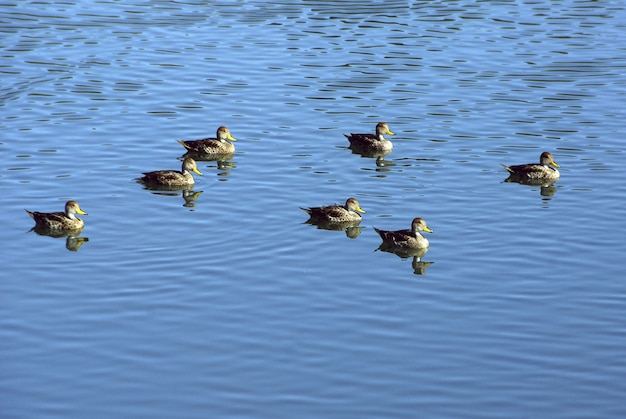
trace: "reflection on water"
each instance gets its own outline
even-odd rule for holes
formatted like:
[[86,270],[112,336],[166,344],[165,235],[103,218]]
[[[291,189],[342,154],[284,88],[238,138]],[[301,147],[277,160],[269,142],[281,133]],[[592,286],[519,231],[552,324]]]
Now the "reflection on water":
[[185,207],[192,208],[196,207],[196,201],[203,192],[204,191],[195,191],[191,189],[187,189],[180,187],[170,187],[170,189],[163,186],[154,186],[144,185],[144,189],[152,191],[153,194],[158,195],[174,197],[177,196],[181,196],[184,202],[182,206]]
[[46,236],[58,239],[62,238],[66,238],[65,245],[66,249],[72,251],[77,251],[85,243],[89,241],[89,238],[85,237],[78,237],[82,232],[84,228],[75,229],[71,230],[65,230],[49,229],[37,227],[33,227],[30,231],[35,233],[41,236]]
[[375,250],[394,254],[402,259],[412,258],[411,264],[413,269],[413,273],[417,275],[425,275],[427,267],[435,262],[425,262],[421,260],[423,256],[425,256],[429,249],[428,247],[419,249],[412,249],[400,248],[391,245],[385,242],[384,242]]
[[393,160],[385,160],[384,157],[386,156],[376,156],[376,165],[378,169],[379,167],[381,171],[384,171],[384,168],[394,166],[395,164]]
[[377,165],[379,165],[379,162],[384,162],[384,157],[388,156],[393,150],[367,150],[351,144],[348,148],[351,150],[353,154],[361,155],[361,156],[369,158],[376,158]]
[[[207,416],[372,417],[412,417],[416,410],[433,417],[464,417],[490,406],[493,416],[624,417],[624,369],[623,356],[624,281],[593,281],[595,277],[620,278],[625,244],[618,225],[622,218],[623,121],[626,15],[621,1],[340,1],[176,1],[140,2],[101,0],[97,2],[6,0],[1,7],[3,63],[0,67],[2,234],[0,345],[2,412],[7,417],[85,417],[96,408],[106,417]],[[217,178],[206,195],[192,189],[142,191],[131,181],[140,171],[187,152],[173,140],[190,131],[206,137],[224,120],[246,141],[235,155],[216,159],[195,155]],[[24,203],[77,194],[88,203],[91,244],[76,254],[27,231],[26,220],[16,216]],[[563,149],[568,169],[557,185],[514,185],[503,181],[494,152],[518,162],[519,150]],[[414,251],[380,247],[368,220],[403,220],[422,212],[440,228],[432,248]],[[293,204],[353,195],[367,197],[367,217],[359,225],[323,224],[300,226],[305,218]],[[344,132],[370,132],[378,120],[392,120],[394,150],[380,153],[349,148]],[[584,241],[595,251],[592,263],[580,256],[580,239],[572,226],[595,220]],[[383,281],[385,277],[414,279],[426,273],[431,280],[416,288],[411,281]],[[65,247],[76,251],[88,238],[68,234]],[[526,234],[529,223],[541,223],[542,234]],[[308,257],[294,257],[294,250],[304,247]],[[119,240],[131,231],[137,240]],[[161,228],[171,220],[177,228]]]
[[532,179],[521,177],[516,174],[511,174],[502,182],[518,183],[523,185],[536,186],[543,186],[547,187],[557,182],[557,181],[553,180],[541,179]]
[[415,257],[414,257],[412,261],[412,265],[414,272],[414,274],[419,275],[425,275],[426,273],[426,268],[435,262],[425,262],[420,260],[422,259]]
[[218,153],[208,154],[204,153],[200,153],[193,151],[188,151],[181,157],[183,158],[190,157],[197,161],[201,161],[205,162],[214,161],[218,162],[218,167],[224,169],[232,166],[233,162],[228,161],[234,158],[235,153],[224,153],[220,154]]
[[196,206],[196,202],[195,202],[198,198],[203,192],[204,191],[200,191],[186,190],[186,189],[182,191],[182,195],[184,202],[183,206],[185,207],[192,208]]
[[502,181],[504,182],[509,183],[517,183],[521,185],[531,186],[535,187],[540,186],[540,195],[546,197],[551,197],[556,193],[557,189],[553,186],[555,182],[551,181],[547,181],[539,179],[521,179],[518,175],[512,174]]
[[357,238],[360,234],[362,229],[359,225],[361,221],[334,222],[322,220],[318,220],[313,218],[310,218],[304,223],[316,226],[319,229],[335,231],[345,231],[347,237],[352,239]]
[[215,167],[218,171],[217,175],[221,181],[227,180],[227,177],[231,175],[231,170],[237,168],[236,162],[232,161],[225,161],[217,160],[215,166],[210,165],[206,166],[210,168]]
[[[226,181],[231,174],[232,170],[237,168],[237,161],[221,160],[209,159],[203,160],[202,158],[207,156],[195,156],[201,158],[197,160],[198,161],[211,164],[203,164],[204,168],[212,169],[216,169],[217,171],[218,180],[222,181]],[[182,159],[186,157],[191,157],[195,159],[193,153],[186,153],[180,157]],[[202,172],[206,177],[207,173]]]

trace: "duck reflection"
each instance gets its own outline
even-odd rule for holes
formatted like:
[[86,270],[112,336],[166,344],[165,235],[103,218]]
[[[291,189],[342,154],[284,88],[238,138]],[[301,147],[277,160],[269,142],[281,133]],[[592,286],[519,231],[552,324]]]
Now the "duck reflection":
[[365,150],[361,148],[356,146],[351,145],[347,148],[350,149],[353,154],[359,155],[365,158],[375,158],[378,166],[382,166],[385,161],[384,158],[390,154],[392,150],[377,151],[371,150]]
[[234,152],[230,153],[216,154],[210,154],[202,153],[194,151],[188,151],[180,157],[184,159],[188,157],[192,158],[196,161],[211,162],[217,162],[218,166],[218,169],[222,169],[222,170],[234,167],[234,163],[230,162],[234,157]]
[[69,230],[64,230],[52,229],[40,227],[33,227],[29,232],[34,232],[38,235],[51,237],[55,239],[66,238],[65,246],[67,250],[76,252],[83,244],[89,241],[89,238],[85,237],[79,237],[84,228],[73,229]]
[[360,235],[362,228],[359,224],[360,224],[360,220],[356,221],[337,222],[333,222],[321,220],[318,220],[314,218],[310,218],[304,223],[316,226],[319,229],[334,231],[344,231],[347,237],[351,239],[355,239]]
[[540,188],[540,195],[546,197],[552,197],[556,193],[557,189],[553,186],[555,182],[551,181],[547,181],[544,179],[531,179],[521,178],[515,174],[511,174],[502,182],[511,183],[517,183],[523,185]]
[[175,187],[155,186],[145,185],[144,189],[151,191],[154,195],[171,196],[182,196],[184,202],[182,206],[189,208],[193,208],[197,206],[196,201],[203,191],[195,191],[191,189],[187,188],[179,187]]
[[204,191],[182,190],[182,196],[185,203],[182,205],[185,207],[192,208],[196,206],[195,202],[198,198],[203,192]]
[[427,267],[435,262],[425,262],[420,259],[428,252],[428,248],[416,249],[405,249],[396,247],[383,242],[376,250],[394,254],[402,259],[407,259],[412,257],[412,267],[415,275],[425,275]]
[[216,162],[213,164],[209,164],[205,167],[210,168],[216,168],[218,172],[217,176],[221,177],[225,177],[230,176],[230,170],[237,168],[236,163],[230,160],[234,157],[234,153],[231,154],[217,155],[200,154],[192,151],[190,151],[181,156],[183,159],[188,157],[192,158],[196,161],[201,162]]
[[219,170],[218,176],[221,177],[225,177],[230,176],[231,172],[230,173],[231,169],[235,169],[237,167],[235,162],[231,161],[229,161],[225,159],[226,160],[217,160],[216,163],[218,172]]
[[391,160],[386,160],[385,161],[384,156],[377,156],[376,159],[376,165],[378,169],[382,169],[388,167],[393,166],[396,164]]
[[[375,162],[375,166],[373,169],[368,162],[368,166],[363,166],[362,170],[368,171],[372,171],[377,172],[375,176],[382,177],[386,177],[386,172],[391,172],[396,164],[394,160],[385,160],[384,156],[377,156]],[[362,158],[366,158],[370,160],[368,156],[363,156],[362,154]],[[354,154],[360,154],[359,152]]]

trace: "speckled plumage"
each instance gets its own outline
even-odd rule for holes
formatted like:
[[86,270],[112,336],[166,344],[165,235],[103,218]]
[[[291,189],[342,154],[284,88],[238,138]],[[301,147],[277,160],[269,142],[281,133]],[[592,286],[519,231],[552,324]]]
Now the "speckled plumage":
[[195,160],[189,157],[188,157],[183,160],[181,171],[171,170],[162,170],[142,173],[145,175],[137,179],[137,180],[147,185],[157,186],[172,187],[192,186],[195,182],[191,172],[201,175],[203,174],[197,169]]
[[392,142],[386,139],[383,135],[395,135],[389,128],[386,122],[380,122],[376,125],[375,134],[358,134],[353,133],[349,135],[345,134],[344,135],[349,141],[352,148],[360,151],[373,152],[390,152],[393,148]]
[[237,141],[231,134],[228,128],[224,126],[220,126],[217,130],[216,134],[216,138],[208,138],[196,140],[176,140],[190,152],[210,157],[213,156],[221,156],[235,153],[235,146],[230,141]]
[[65,207],[65,212],[54,212],[50,213],[36,212],[25,210],[35,221],[36,225],[35,228],[53,230],[69,230],[82,229],[84,226],[84,221],[76,216],[76,214],[87,215],[87,213],[82,210],[76,201],[71,200],[66,202]]
[[338,204],[333,205],[307,208],[300,208],[309,214],[312,220],[339,223],[345,222],[360,221],[362,218],[359,213],[366,213],[360,206],[358,201],[354,198],[348,198],[344,206],[336,205]]
[[419,232],[424,231],[431,233],[433,232],[427,225],[424,219],[417,217],[412,222],[412,226],[410,230],[404,230],[390,231],[373,228],[380,236],[384,243],[388,246],[404,249],[419,249],[429,247],[429,241]]
[[533,181],[537,180],[556,181],[561,176],[558,170],[553,167],[560,167],[554,160],[550,152],[545,151],[540,155],[540,164],[525,164],[508,166],[501,163],[504,168],[514,177],[522,181]]

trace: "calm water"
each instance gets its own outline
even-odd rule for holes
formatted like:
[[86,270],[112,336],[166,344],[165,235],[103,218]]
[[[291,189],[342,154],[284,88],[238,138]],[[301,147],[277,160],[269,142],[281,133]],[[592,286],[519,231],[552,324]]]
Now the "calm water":
[[[621,1],[366,2],[362,1],[137,2],[104,0],[99,2],[9,1],[0,5],[0,152],[2,270],[0,274],[0,416],[4,418],[63,417],[355,417],[623,417],[626,413],[626,325],[624,181],[626,74],[626,8]],[[225,165],[202,161],[193,194],[149,192],[133,180],[143,171],[179,168],[183,148],[174,140],[213,136],[218,125],[227,125],[238,140],[236,156]],[[90,239],[77,250],[66,239],[36,235],[24,210],[59,211],[67,199],[76,199],[89,214],[81,236]],[[372,227],[405,229],[416,215],[425,218],[432,229],[429,252],[419,261],[376,250],[380,242]],[[354,195],[366,212],[357,237],[308,225],[302,207],[340,202]],[[506,182],[501,164],[534,163],[543,149],[551,151],[561,167],[561,179],[549,189]],[[390,123],[395,149],[380,164],[349,151],[343,132],[371,132],[378,120]]]

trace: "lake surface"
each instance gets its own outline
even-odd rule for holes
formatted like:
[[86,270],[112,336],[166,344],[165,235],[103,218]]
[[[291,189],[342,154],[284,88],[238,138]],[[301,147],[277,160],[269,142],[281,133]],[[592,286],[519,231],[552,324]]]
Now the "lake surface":
[[[626,416],[626,297],[624,184],[626,75],[626,7],[622,1],[357,1],[78,2],[10,1],[0,4],[0,153],[2,268],[0,272],[0,416],[4,418],[171,417],[363,418],[620,417]],[[134,180],[147,170],[178,169],[184,149],[174,140],[213,136],[218,126],[227,125],[236,139],[237,154],[227,162],[201,161],[193,193],[148,191]],[[82,242],[37,235],[24,209],[59,212],[67,200],[76,199],[87,213]],[[429,251],[419,260],[376,250],[381,241],[372,228],[407,229],[413,217],[423,217],[432,229]],[[317,229],[299,208],[345,202],[352,195],[366,212],[357,234]],[[508,183],[502,165],[535,162],[546,149],[560,165],[561,180],[547,187]],[[378,121],[386,121],[393,132],[394,150],[381,161],[352,153],[343,133],[372,131]]]

